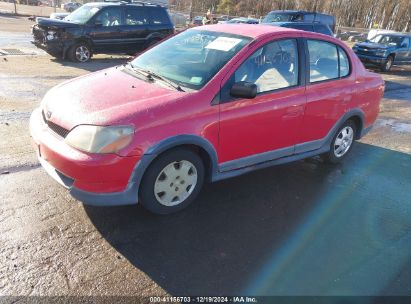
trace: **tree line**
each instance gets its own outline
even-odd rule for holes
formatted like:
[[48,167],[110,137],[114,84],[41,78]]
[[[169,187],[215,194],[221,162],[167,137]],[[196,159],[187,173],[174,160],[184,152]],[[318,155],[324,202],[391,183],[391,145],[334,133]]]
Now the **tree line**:
[[221,14],[233,16],[252,16],[258,18],[264,16],[269,12],[273,10],[301,10],[314,11],[326,13],[336,16],[338,26],[366,28],[378,28],[389,29],[399,31],[411,31],[411,0],[170,0],[170,7],[180,11],[190,11],[198,13],[205,13],[210,10],[215,14]]

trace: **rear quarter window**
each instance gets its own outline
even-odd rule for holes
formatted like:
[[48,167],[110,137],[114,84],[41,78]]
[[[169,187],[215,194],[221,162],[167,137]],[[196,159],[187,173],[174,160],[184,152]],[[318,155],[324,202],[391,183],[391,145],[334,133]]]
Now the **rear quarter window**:
[[331,35],[331,31],[329,30],[327,26],[323,25],[315,25],[316,31],[316,32],[327,35]]
[[159,9],[151,8],[150,11],[151,18],[151,22],[150,23],[154,25],[158,25],[171,24],[168,14],[165,9]]

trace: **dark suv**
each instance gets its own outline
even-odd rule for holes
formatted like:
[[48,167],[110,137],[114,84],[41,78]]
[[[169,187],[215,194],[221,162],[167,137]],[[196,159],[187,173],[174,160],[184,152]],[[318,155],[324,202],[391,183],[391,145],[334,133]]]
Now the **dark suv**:
[[387,33],[385,34],[379,34],[371,39],[361,43],[356,43],[353,47],[353,49],[362,62],[369,63],[379,66],[382,71],[385,72],[389,71],[393,65],[411,64],[411,34],[399,33]]
[[329,36],[333,36],[333,32],[331,30],[328,26],[329,25],[313,22],[274,22],[269,24],[272,25],[283,27],[292,28],[300,30],[314,32],[324,34]]
[[325,24],[330,28],[332,32],[335,32],[336,20],[335,16],[330,15],[316,12],[312,12],[299,10],[276,10],[268,13],[266,17],[260,22],[264,24],[276,22],[314,22],[318,23]]
[[88,61],[94,53],[123,53],[132,54],[141,51],[174,33],[174,26],[165,8],[157,5],[149,5],[141,3],[119,2],[97,2],[85,4],[62,20],[58,20],[46,18],[37,18],[37,24],[33,26],[32,32],[34,39],[33,43],[53,56],[64,59],[68,58],[73,61],[82,62]]

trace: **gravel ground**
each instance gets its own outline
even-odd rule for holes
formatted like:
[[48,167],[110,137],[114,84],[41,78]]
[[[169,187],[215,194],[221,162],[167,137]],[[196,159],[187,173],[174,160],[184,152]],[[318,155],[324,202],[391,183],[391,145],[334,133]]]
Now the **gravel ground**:
[[[72,198],[40,168],[31,145],[28,129],[28,118],[47,90],[64,80],[124,62],[127,57],[99,55],[88,64],[76,64],[56,60],[42,54],[33,56],[0,56],[0,230],[0,295],[207,295],[219,294],[280,295],[411,295],[411,102],[411,68],[394,68],[392,72],[384,74],[386,90],[379,118],[373,130],[355,146],[353,152],[343,164],[330,166],[315,158],[276,167],[206,186],[196,204],[180,213],[164,217],[151,215],[139,206],[115,208],[99,208],[84,206]],[[25,40],[30,22],[18,17],[12,22],[0,15],[0,35],[6,35],[7,43],[0,39],[2,48],[13,46],[34,51]]]

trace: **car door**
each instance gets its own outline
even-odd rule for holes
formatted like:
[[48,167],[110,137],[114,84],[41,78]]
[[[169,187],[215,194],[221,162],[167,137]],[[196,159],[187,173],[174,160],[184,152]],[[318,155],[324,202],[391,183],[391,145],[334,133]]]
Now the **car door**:
[[328,134],[343,116],[351,101],[352,97],[352,88],[355,82],[355,76],[351,71],[348,54],[338,45],[323,40],[307,39],[307,50],[308,56],[307,61],[308,69],[306,94],[307,100],[302,128],[300,134],[296,148],[296,153],[300,153],[310,151],[322,147]]
[[396,50],[395,63],[401,64],[407,62],[409,50],[410,43],[409,42],[409,38],[407,37],[401,37],[400,43],[398,45],[398,49]]
[[149,33],[149,15],[146,7],[142,6],[127,6],[125,9],[125,24],[123,27],[126,37],[124,44],[125,48],[131,52],[137,52],[143,50],[147,43],[147,37]]
[[88,35],[93,43],[93,47],[96,52],[118,52],[123,50],[124,44],[124,40],[126,39],[126,35],[122,28],[124,24],[123,6],[112,6],[110,7],[105,7],[99,11],[96,15],[90,22],[86,29]]
[[[301,73],[301,41],[295,38],[270,41],[261,47],[245,60],[224,85],[221,92],[220,113],[219,158],[221,172],[236,169],[293,154],[297,136],[302,122],[305,103],[305,88],[302,84]],[[257,87],[257,95],[254,99],[234,98],[230,95],[230,90],[234,84],[241,82],[254,83]]]
[[408,50],[406,58],[406,62],[409,63],[411,63],[411,37],[408,37]]

